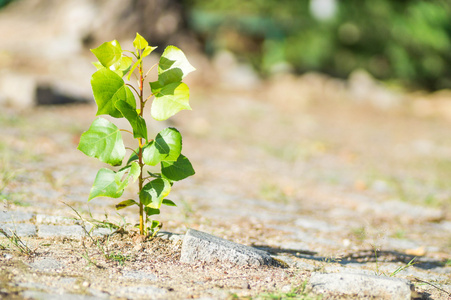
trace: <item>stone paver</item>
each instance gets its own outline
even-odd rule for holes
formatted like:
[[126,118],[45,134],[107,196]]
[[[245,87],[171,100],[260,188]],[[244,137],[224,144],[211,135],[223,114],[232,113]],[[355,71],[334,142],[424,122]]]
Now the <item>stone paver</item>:
[[149,297],[151,295],[152,297],[164,295],[168,291],[154,286],[133,286],[131,287],[120,288],[115,291],[115,295],[129,297],[129,298],[133,298],[141,296],[145,296]]
[[409,281],[404,279],[353,273],[330,273],[326,274],[318,273],[313,273],[310,279],[310,283],[314,291],[318,293],[325,293],[329,292],[356,297],[374,297],[378,299],[400,299],[411,300],[411,285]]
[[38,237],[44,238],[55,237],[59,237],[80,238],[86,235],[82,227],[78,225],[61,226],[53,225],[39,225],[38,228]]
[[47,224],[66,225],[73,225],[75,221],[69,218],[58,216],[51,216],[43,214],[37,214],[36,217],[36,223],[39,224]]
[[149,273],[141,271],[125,271],[122,275],[125,279],[140,280],[149,280],[154,281],[158,279],[157,276],[151,273]]
[[30,264],[33,268],[42,271],[52,271],[54,270],[63,268],[63,264],[57,260],[50,258],[42,258],[44,259],[37,260]]
[[207,262],[226,261],[241,265],[251,265],[255,266],[268,265],[272,265],[276,263],[267,252],[236,243],[193,229],[189,229],[184,238],[182,248],[181,257],[181,261],[185,263],[193,263],[201,261]]
[[28,221],[33,217],[33,214],[25,212],[15,211],[1,211],[0,209],[0,223],[13,222],[13,223],[17,222],[21,222]]
[[27,237],[36,236],[36,226],[32,224],[21,223],[17,224],[11,223],[8,223],[4,224],[0,224],[0,228],[4,230],[7,234],[11,234],[11,231],[16,233],[19,237]]
[[48,293],[37,291],[31,291],[31,290],[23,293],[23,295],[25,299],[43,300],[62,300],[60,299],[69,300],[95,300],[102,299],[97,296],[93,296],[76,294],[62,293],[64,294],[56,294]]

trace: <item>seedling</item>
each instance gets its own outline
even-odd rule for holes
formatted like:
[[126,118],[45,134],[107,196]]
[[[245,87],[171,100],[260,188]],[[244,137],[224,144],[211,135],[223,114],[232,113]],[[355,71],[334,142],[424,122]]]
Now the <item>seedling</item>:
[[[118,171],[105,168],[99,169],[87,201],[102,196],[119,199],[130,182],[138,182],[138,199],[128,199],[116,204],[117,210],[136,205],[139,209],[139,234],[155,233],[161,226],[159,221],[149,219],[150,216],[159,214],[161,205],[175,206],[174,202],[166,198],[172,188],[174,182],[187,178],[195,173],[190,161],[182,153],[182,136],[176,128],[168,127],[159,132],[154,139],[148,139],[148,131],[144,114],[147,104],[151,105],[150,112],[152,117],[158,121],[166,120],[182,110],[191,110],[189,103],[189,87],[181,81],[186,75],[195,70],[181,50],[174,46],[168,46],[161,55],[159,62],[148,70],[144,70],[143,60],[157,48],[150,45],[138,32],[133,43],[134,51],[123,50],[117,40],[104,43],[97,48],[91,50],[98,59],[94,64],[98,70],[92,75],[91,82],[94,98],[98,108],[96,115],[108,115],[114,118],[125,118],[130,124],[132,130],[120,129],[107,119],[100,117],[94,120],[88,131],[82,134],[78,147],[82,152],[114,167],[122,166]],[[131,134],[136,142],[135,147],[124,147],[122,132]],[[155,82],[147,80],[148,74],[156,67],[158,78]],[[150,172],[146,166],[160,166],[160,172]],[[150,95],[144,95],[144,85],[148,82],[150,86]],[[133,75],[137,78],[137,86],[128,83]],[[122,165],[128,150],[131,152],[123,167]],[[148,228],[147,223],[151,224]]]

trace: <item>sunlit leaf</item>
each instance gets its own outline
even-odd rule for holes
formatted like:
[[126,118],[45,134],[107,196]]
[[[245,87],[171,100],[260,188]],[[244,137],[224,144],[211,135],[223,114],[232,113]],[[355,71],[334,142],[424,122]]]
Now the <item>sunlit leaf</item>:
[[173,83],[165,86],[156,94],[152,104],[151,110],[151,114],[153,118],[159,121],[165,120],[182,110],[191,110],[189,103],[189,89],[187,85],[183,83],[177,82],[179,83]]
[[141,55],[141,59],[142,59],[147,56],[157,48],[156,46],[154,47],[149,46],[145,47],[145,48]]
[[97,115],[106,114],[118,118],[122,117],[121,113],[115,106],[116,101],[121,100],[126,102],[135,109],[136,107],[136,102],[133,94],[129,88],[125,84],[122,78],[114,72],[106,68],[104,68],[99,70],[92,75],[91,83],[94,97],[98,107]]
[[[195,69],[189,62],[182,50],[174,46],[168,46],[165,50],[161,56],[158,67],[159,80],[162,85],[166,85],[170,83],[178,82]],[[164,74],[168,72],[168,74]]]
[[88,201],[96,197],[102,196],[114,198],[119,198],[123,193],[124,189],[119,187],[120,185],[116,180],[117,176],[121,177],[126,171],[119,172],[117,173],[109,169],[103,168],[98,171],[89,196]]
[[151,208],[158,209],[160,208],[163,200],[169,193],[171,189],[171,185],[169,181],[165,179],[161,178],[162,179],[156,179],[151,181],[144,186],[139,195],[140,202],[146,206]]
[[134,183],[137,180],[141,172],[141,170],[139,164],[136,162],[132,162],[131,167],[129,174],[129,177],[131,177]]
[[154,141],[149,145],[151,146],[145,148],[143,154],[143,160],[146,164],[155,166],[162,161],[176,161],[179,156],[181,152],[182,146],[182,137],[180,133],[177,129],[171,127],[161,130],[157,135]]
[[146,41],[144,37],[143,37],[138,33],[136,33],[136,36],[133,42],[133,47],[134,45],[135,49],[139,50],[143,49],[148,46],[148,42]]
[[121,164],[126,152],[125,149],[120,131],[116,125],[105,119],[101,118],[96,118],[88,130],[82,134],[77,148],[88,156],[97,158],[101,161],[115,166]]
[[96,62],[92,62],[92,64],[97,68],[95,69],[99,70],[103,68],[105,67],[98,61]]
[[109,69],[113,71],[121,77],[122,77],[129,71],[131,66],[133,63],[133,62],[132,58],[126,56],[122,56],[116,63],[111,66],[110,67]]
[[96,56],[99,61],[104,67],[108,68],[114,64],[121,58],[122,54],[122,50],[120,45],[118,41],[116,40],[112,40],[114,41],[104,43],[98,47],[94,49],[91,49],[91,52]]

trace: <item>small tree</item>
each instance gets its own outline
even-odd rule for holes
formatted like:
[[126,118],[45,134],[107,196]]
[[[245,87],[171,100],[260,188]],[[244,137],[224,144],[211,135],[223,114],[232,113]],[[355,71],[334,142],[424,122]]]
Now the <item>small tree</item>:
[[[123,50],[117,40],[107,42],[96,48],[91,50],[98,59],[94,64],[98,70],[92,75],[91,82],[94,98],[98,108],[96,115],[108,115],[115,118],[126,118],[133,130],[120,129],[110,121],[100,117],[94,120],[89,129],[81,135],[78,149],[87,155],[114,166],[122,166],[127,150],[131,153],[124,166],[117,171],[105,168],[99,169],[89,196],[88,202],[95,197],[104,196],[114,198],[120,198],[129,183],[138,181],[138,200],[130,199],[122,201],[115,206],[118,210],[133,205],[139,206],[139,234],[156,233],[162,225],[159,221],[149,219],[150,216],[159,214],[161,205],[175,206],[174,202],[166,198],[170,192],[174,182],[189,177],[195,173],[190,161],[182,154],[182,136],[176,128],[169,127],[159,132],[154,139],[148,139],[147,126],[143,115],[147,103],[151,106],[151,115],[155,120],[164,121],[182,110],[191,110],[189,103],[189,87],[181,81],[186,75],[195,70],[181,50],[174,46],[167,46],[157,63],[144,73],[143,61],[156,47],[149,46],[148,42],[137,33],[133,44],[135,51]],[[144,85],[150,71],[157,67],[158,81],[149,82],[151,92],[149,96],[144,96]],[[132,148],[124,146],[121,132],[131,133],[138,144]],[[145,171],[146,166],[160,166],[160,172]],[[128,83],[133,75],[137,80],[137,88],[124,81],[125,75]]]

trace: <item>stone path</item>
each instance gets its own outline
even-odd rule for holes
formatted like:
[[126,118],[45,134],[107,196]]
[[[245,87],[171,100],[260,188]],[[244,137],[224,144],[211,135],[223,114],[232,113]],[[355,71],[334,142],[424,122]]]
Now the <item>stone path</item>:
[[[181,261],[185,263],[210,262],[229,262],[240,265],[275,265],[281,267],[288,266],[295,269],[312,271],[309,281],[313,292],[324,295],[348,295],[354,297],[375,297],[379,299],[410,299],[421,295],[412,282],[428,282],[443,290],[444,296],[451,286],[439,282],[448,282],[451,275],[451,266],[447,266],[439,261],[426,257],[417,257],[415,267],[406,267],[406,260],[413,256],[400,253],[379,253],[381,262],[362,262],[356,257],[348,257],[342,260],[318,256],[316,253],[303,250],[301,242],[281,244],[279,248],[260,247],[259,249],[238,244],[195,230],[189,230],[183,240]],[[61,223],[71,224],[70,220],[56,217],[17,211],[0,212],[0,227],[7,232],[15,232],[20,237],[37,237],[45,239],[56,237],[79,239],[86,235],[81,225],[57,225]],[[58,290],[37,284],[22,282],[16,284],[25,289],[20,295],[32,299],[51,299],[61,297],[65,299],[107,299],[112,296],[90,288],[87,295],[69,293],[63,286],[74,284],[76,280],[61,278],[62,285]],[[113,296],[132,298],[149,295],[157,298],[166,294],[167,290],[152,286],[136,286],[117,289]],[[63,270],[65,262],[44,257],[27,264],[34,271],[40,273],[57,273]],[[154,274],[137,271],[131,271],[121,274],[124,278],[155,282],[159,279]],[[301,227],[330,232],[330,227],[325,222],[306,218],[300,223]],[[93,235],[105,235],[112,232],[105,229],[93,231]],[[179,241],[184,237],[179,235],[172,237],[162,232],[161,236]],[[386,262],[383,255],[392,255],[394,259],[402,262]],[[11,254],[4,253],[1,260],[5,262],[13,258]],[[372,260],[372,253],[361,253],[365,258]],[[316,240],[320,245],[326,241]],[[401,271],[391,276],[397,270]],[[52,225],[43,225],[48,222]],[[398,245],[394,241],[393,246]],[[272,257],[267,254],[272,253]]]
[[[268,293],[287,294],[306,280],[309,292],[325,295],[326,299],[344,294],[352,299],[368,294],[377,297],[405,299],[418,296],[427,299],[446,299],[451,291],[451,220],[447,207],[449,193],[447,161],[451,159],[451,147],[444,124],[377,113],[328,103],[294,114],[276,109],[272,104],[243,97],[214,96],[207,102],[199,102],[192,115],[177,120],[184,132],[184,151],[196,167],[196,176],[175,185],[171,197],[179,206],[164,208],[160,217],[166,231],[174,232],[168,247],[170,254],[162,254],[149,243],[136,240],[113,241],[109,254],[118,255],[115,264],[100,257],[96,243],[89,242],[80,223],[73,220],[73,211],[63,203],[70,205],[86,218],[90,216],[101,221],[106,218],[119,224],[123,221],[114,211],[115,199],[95,199],[87,203],[87,195],[99,165],[75,150],[79,134],[88,127],[95,112],[94,107],[41,108],[21,119],[0,118],[0,133],[7,146],[2,154],[1,177],[12,169],[16,172],[1,193],[3,204],[0,214],[0,227],[7,232],[10,228],[39,255],[34,257],[23,256],[4,238],[0,238],[0,295],[13,298],[52,299],[103,299],[137,298],[178,299],[183,298],[226,299],[232,295],[262,297]],[[242,262],[247,255],[264,264],[275,259],[280,266],[248,267],[229,265],[227,261]],[[124,210],[121,214],[131,228],[136,219],[136,211]],[[112,232],[105,229],[95,229],[91,235],[101,238]],[[86,262],[84,248],[98,261]],[[132,186],[123,196],[133,198],[136,192]],[[360,126],[358,131],[349,123],[350,118]],[[166,258],[165,264],[157,268],[161,256]],[[204,263],[212,257],[215,263]],[[216,237],[211,239],[199,231]]]

